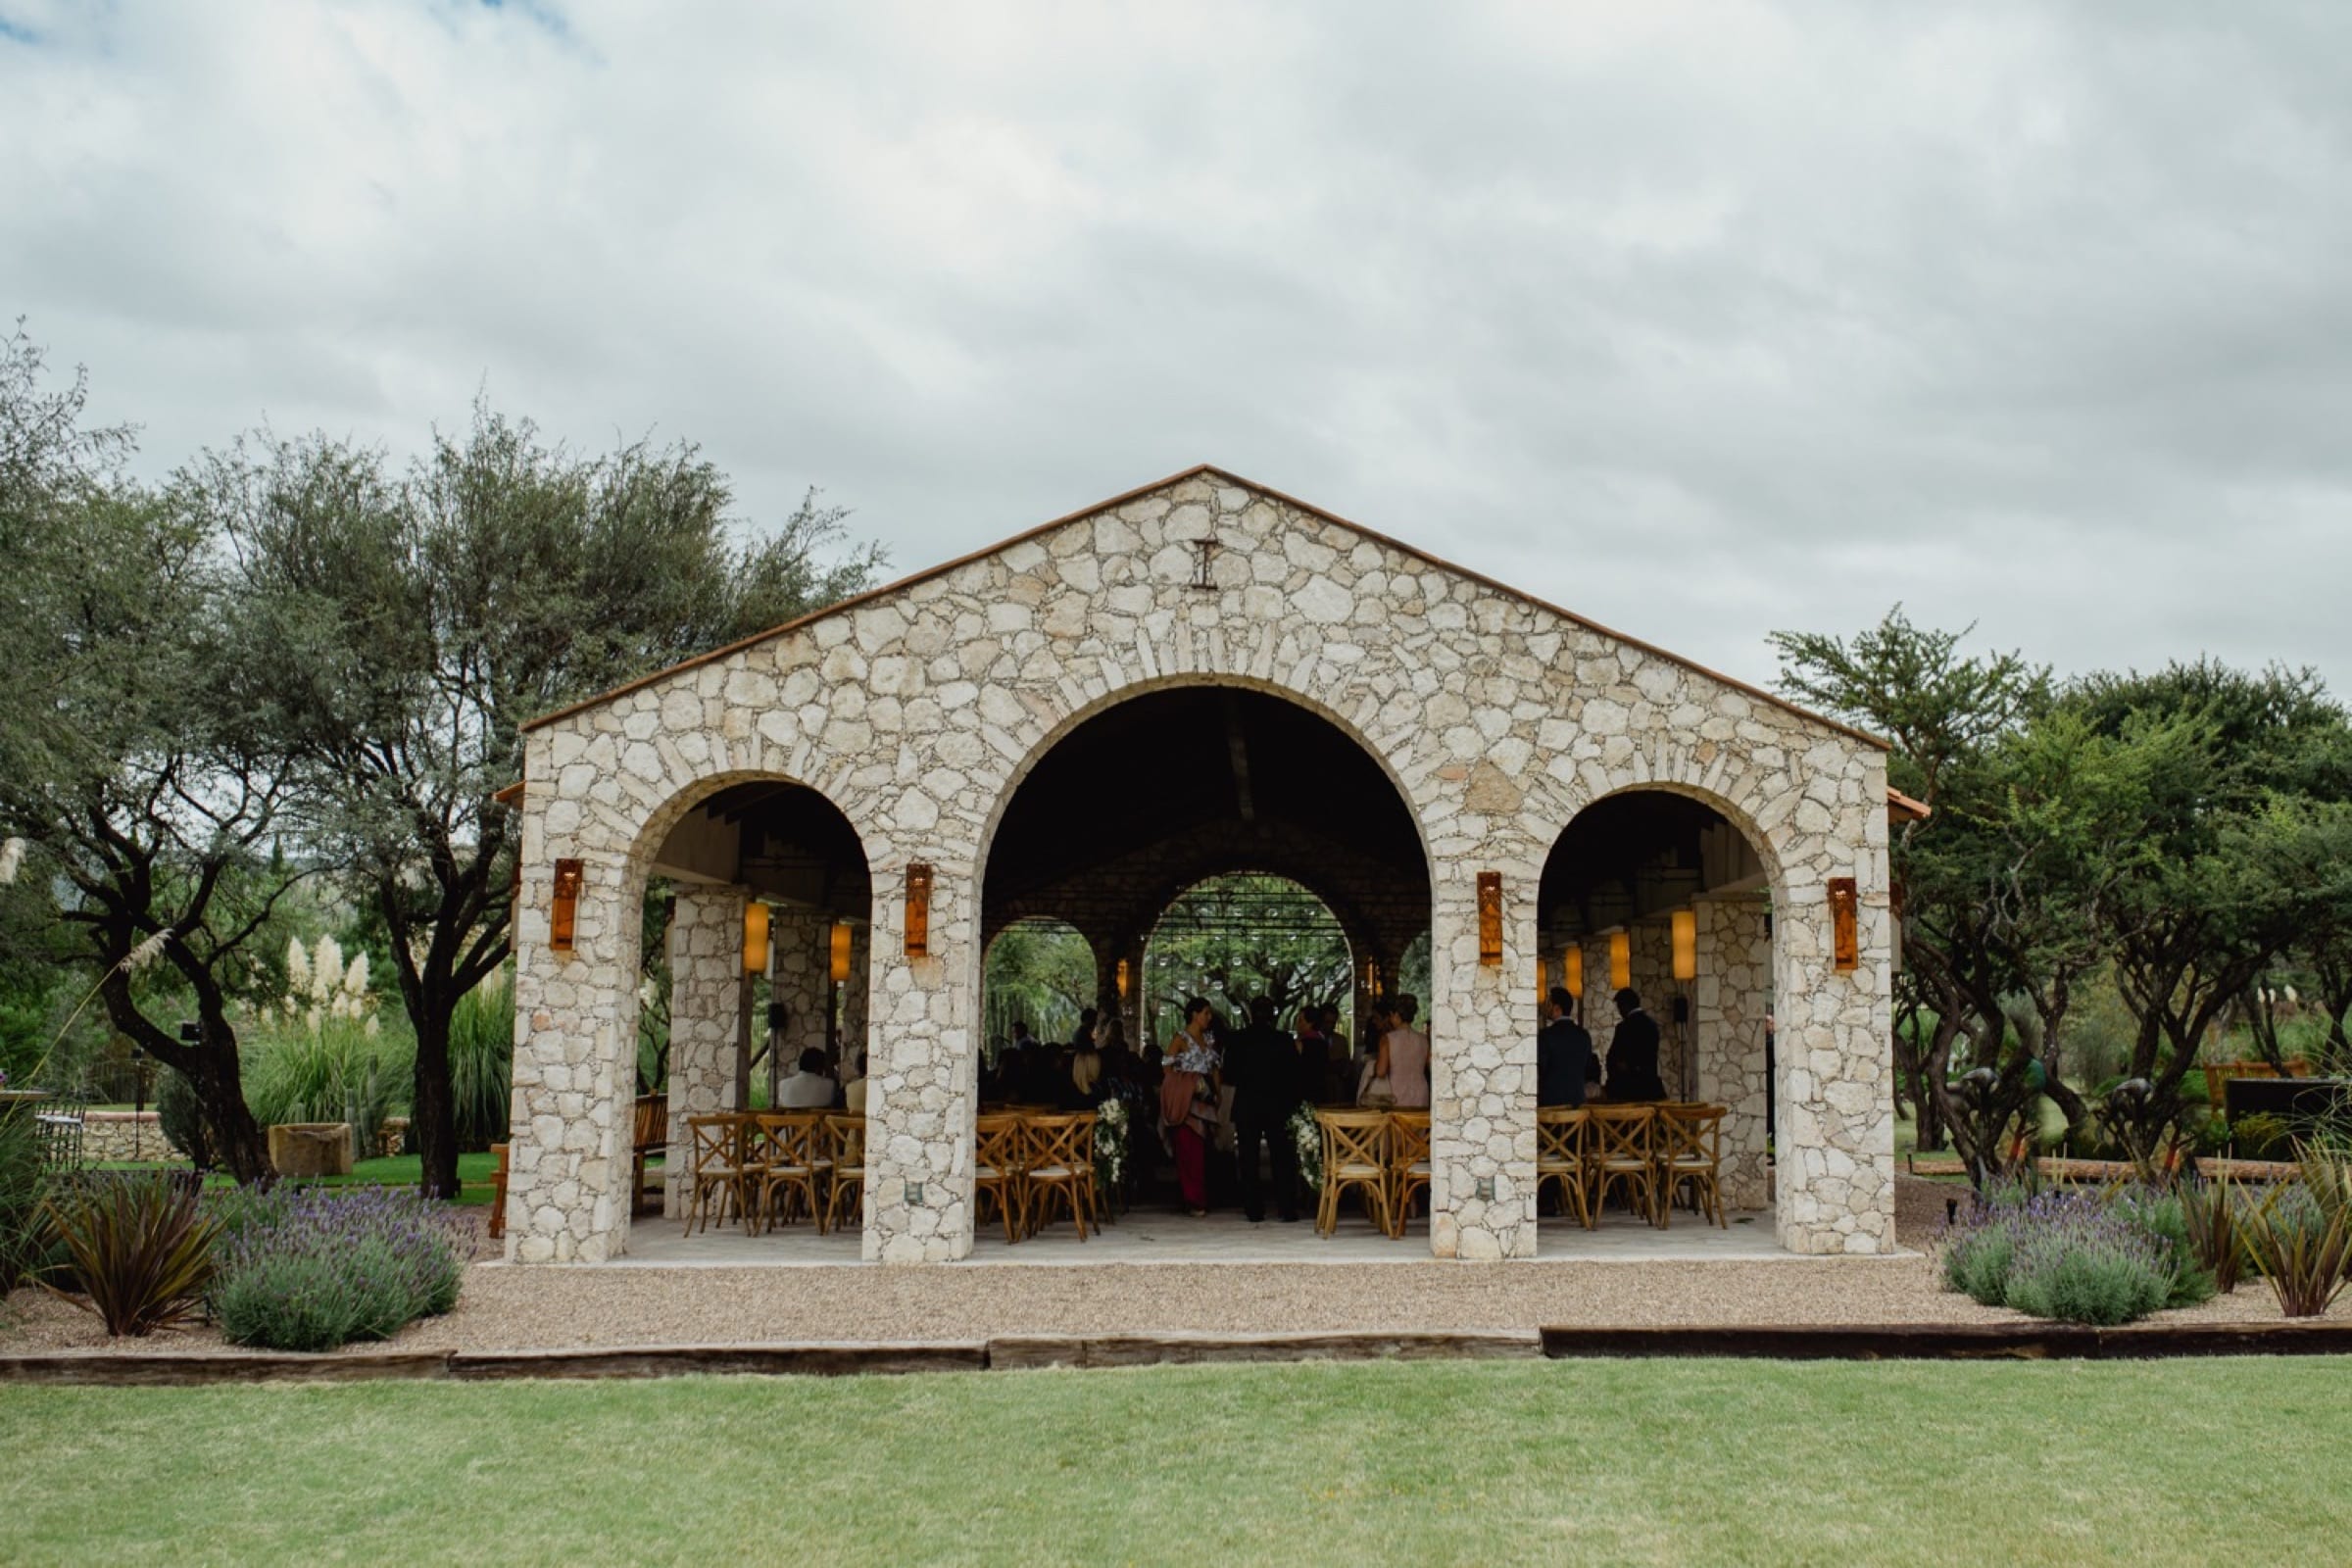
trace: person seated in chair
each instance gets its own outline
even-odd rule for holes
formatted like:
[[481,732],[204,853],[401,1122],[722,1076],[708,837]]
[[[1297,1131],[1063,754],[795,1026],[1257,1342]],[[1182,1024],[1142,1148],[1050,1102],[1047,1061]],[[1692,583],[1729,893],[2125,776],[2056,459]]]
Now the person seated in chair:
[[780,1109],[824,1109],[833,1106],[836,1087],[833,1079],[825,1072],[826,1058],[821,1049],[809,1048],[801,1054],[796,1071],[783,1079],[778,1088],[777,1102]]

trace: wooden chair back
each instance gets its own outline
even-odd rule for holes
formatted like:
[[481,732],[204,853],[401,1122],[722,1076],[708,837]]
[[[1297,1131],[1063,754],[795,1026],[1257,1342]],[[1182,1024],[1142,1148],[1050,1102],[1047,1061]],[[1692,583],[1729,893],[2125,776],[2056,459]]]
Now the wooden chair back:
[[1430,1160],[1431,1119],[1427,1109],[1390,1110],[1390,1138],[1389,1162],[1393,1168],[1405,1168],[1417,1162]]
[[689,1116],[686,1121],[692,1164],[696,1175],[738,1168],[742,1162],[745,1121],[733,1112]]
[[1024,1176],[1028,1139],[1023,1117],[1007,1112],[994,1112],[975,1117],[975,1200],[993,1199],[998,1204],[1008,1244],[1018,1241],[1025,1232],[1026,1208],[1026,1188]]
[[816,1169],[827,1157],[824,1140],[825,1112],[810,1110],[760,1113],[756,1116],[752,1160],[774,1168]]
[[1700,1103],[1666,1103],[1658,1105],[1653,1143],[1654,1157],[1663,1167],[1691,1162],[1713,1166],[1719,1164],[1721,1126],[1727,1109],[1723,1106]]
[[1049,1179],[1047,1173],[1091,1173],[1094,1167],[1094,1144],[1099,1117],[1093,1112],[1024,1116],[1026,1134],[1026,1153],[1023,1167],[1033,1180],[1061,1179],[1059,1174]]
[[1589,1157],[1602,1169],[1617,1169],[1629,1166],[1645,1168],[1652,1163],[1657,1107],[1653,1103],[1602,1104],[1588,1106]]
[[854,1170],[862,1172],[868,1119],[862,1115],[836,1113],[823,1117],[826,1150],[839,1174]]
[[1547,1182],[1557,1184],[1564,1208],[1590,1230],[1593,1224],[1587,1191],[1588,1181],[1587,1154],[1592,1114],[1586,1107],[1540,1107],[1538,1114],[1539,1152],[1538,1163],[1538,1196]]
[[1392,1113],[1379,1108],[1317,1111],[1317,1120],[1323,1136],[1324,1168],[1327,1180],[1336,1175],[1370,1175],[1386,1173]]

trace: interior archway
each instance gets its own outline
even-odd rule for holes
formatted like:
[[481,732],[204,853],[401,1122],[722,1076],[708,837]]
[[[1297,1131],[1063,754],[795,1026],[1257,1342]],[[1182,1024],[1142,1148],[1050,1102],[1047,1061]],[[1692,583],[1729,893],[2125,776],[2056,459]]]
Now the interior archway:
[[[1400,956],[1431,924],[1428,859],[1417,822],[1381,763],[1339,724],[1299,704],[1250,686],[1200,684],[1162,687],[1119,702],[1077,723],[1036,760],[1004,806],[985,853],[981,919],[984,940],[1040,916],[1065,921],[1090,943],[1096,961],[1096,1004],[1105,1018],[1117,1017],[1141,1075],[1153,1072],[1143,1056],[1165,1036],[1162,1003],[1193,983],[1152,956],[1152,939],[1173,912],[1180,922],[1246,922],[1253,911],[1287,925],[1310,906],[1339,956],[1315,981],[1316,994],[1334,993],[1344,1029],[1362,1011],[1366,979],[1394,977]],[[1228,1015],[1244,1009],[1265,987],[1232,976],[1211,999]],[[1157,1142],[1154,1102],[1148,1089],[1136,1098],[1135,1145]],[[1348,1077],[1344,1046],[1328,1081],[1334,1094]]]
[[[1595,1099],[1692,1102],[1723,1106],[1721,1180],[1725,1207],[1749,1224],[1773,1200],[1770,1165],[1774,1112],[1772,871],[1758,846],[1725,810],[1686,790],[1641,787],[1596,800],[1570,822],[1547,857],[1539,898],[1543,988],[1563,986],[1575,994],[1575,1013],[1590,1033],[1602,1080],[1592,1088]],[[1615,1054],[1619,991],[1632,991],[1658,1030],[1654,1085],[1630,1053]],[[1578,1231],[1565,1218],[1549,1218],[1545,1230],[1572,1250]]]

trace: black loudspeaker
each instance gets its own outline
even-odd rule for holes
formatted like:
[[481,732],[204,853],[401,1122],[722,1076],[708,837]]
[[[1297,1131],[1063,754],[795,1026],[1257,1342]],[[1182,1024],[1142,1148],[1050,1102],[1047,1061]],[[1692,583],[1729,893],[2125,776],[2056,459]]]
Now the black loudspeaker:
[[787,1004],[779,1002],[771,1002],[766,1008],[766,1028],[771,1033],[781,1031],[787,1027],[788,1017]]
[[1690,1017],[1690,1000],[1686,997],[1677,995],[1672,1001],[1672,1020],[1679,1024],[1688,1022]]

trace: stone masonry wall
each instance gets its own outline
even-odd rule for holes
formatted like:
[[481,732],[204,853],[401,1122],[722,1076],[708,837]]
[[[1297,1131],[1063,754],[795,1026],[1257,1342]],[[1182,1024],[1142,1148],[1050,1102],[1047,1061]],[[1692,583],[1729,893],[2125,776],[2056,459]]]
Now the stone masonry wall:
[[1702,899],[1696,902],[1697,974],[1693,986],[1693,1019],[1697,1051],[1697,1099],[1726,1105],[1721,1178],[1726,1205],[1738,1208],[1764,1208],[1771,1200],[1771,1177],[1767,1162],[1766,1020],[1771,1008],[1772,956],[1766,904],[1760,897]]
[[668,1103],[670,1123],[664,1173],[663,1214],[683,1218],[691,1198],[692,1141],[686,1118],[738,1109],[735,1070],[742,993],[743,933],[747,892],[739,886],[679,885],[667,940],[672,979]]
[[[1764,854],[1782,912],[1776,994],[1784,999],[1781,1242],[1795,1250],[1868,1252],[1891,1248],[1892,1117],[1886,1062],[1888,939],[1884,754],[1872,745],[1665,657],[1212,470],[1201,470],[1040,530],[983,555],[546,721],[529,731],[518,950],[513,1258],[594,1260],[622,1250],[626,1116],[622,1054],[633,1036],[638,897],[655,850],[685,810],[728,783],[783,776],[822,791],[858,830],[873,878],[868,1258],[947,1261],[969,1251],[981,885],[992,828],[1013,789],[1059,736],[1116,701],[1175,684],[1234,684],[1285,697],[1332,720],[1385,764],[1422,834],[1433,872],[1433,1251],[1471,1259],[1533,1253],[1536,890],[1546,854],[1575,812],[1602,796],[1637,786],[1675,789],[1715,806]],[[1855,974],[1832,970],[1826,882],[1840,874],[1860,881],[1864,964]],[[905,866],[917,859],[935,866],[929,956],[909,960],[899,942]],[[546,950],[553,861],[568,855],[586,867],[573,953]],[[1475,878],[1500,872],[1505,915],[1501,963],[1477,961]]]

